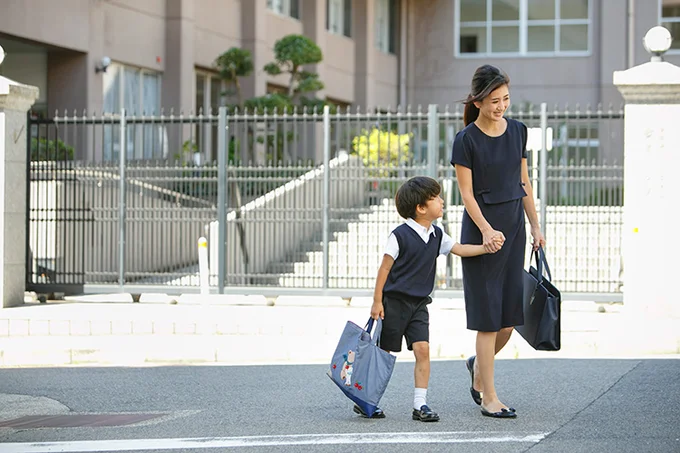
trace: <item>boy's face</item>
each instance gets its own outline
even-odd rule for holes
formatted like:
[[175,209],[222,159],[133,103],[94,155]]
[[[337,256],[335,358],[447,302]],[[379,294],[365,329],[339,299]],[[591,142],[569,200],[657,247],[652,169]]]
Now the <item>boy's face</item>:
[[429,221],[433,221],[444,216],[443,208],[444,204],[443,200],[440,196],[436,196],[427,201],[424,205],[418,206],[417,211],[419,216],[423,219]]

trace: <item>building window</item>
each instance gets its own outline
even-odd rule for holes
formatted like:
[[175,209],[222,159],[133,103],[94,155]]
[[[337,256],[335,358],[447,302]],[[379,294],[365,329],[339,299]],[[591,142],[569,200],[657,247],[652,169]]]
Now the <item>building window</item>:
[[300,6],[299,4],[300,0],[267,0],[267,7],[271,10],[279,14],[292,17],[293,18],[300,19]]
[[397,10],[397,5],[396,0],[377,0],[375,4],[376,9],[375,13],[376,45],[380,50],[386,53],[396,53]]
[[590,51],[591,16],[590,11],[590,0],[456,0],[456,56],[482,56],[500,54],[511,56],[523,56],[588,55]]
[[267,83],[266,86],[266,93],[269,94],[275,94],[288,95],[288,87],[285,86],[272,83]]
[[[152,116],[160,113],[161,73],[113,63],[103,75],[104,96],[103,114],[119,114],[123,107],[127,115],[134,116]],[[128,159],[152,159],[165,157],[167,143],[161,126],[148,124],[128,124],[127,131],[126,154]],[[106,126],[104,133],[104,151],[103,155],[105,160],[117,160],[120,148],[119,128]]]
[[[195,102],[195,110],[196,114],[211,115],[217,115],[219,107],[226,105],[226,101],[225,94],[227,90],[226,82],[213,73],[206,71],[196,71]],[[184,156],[185,159],[191,158],[195,164],[214,161],[217,157],[217,126],[209,124],[199,125],[195,126],[194,136],[188,143],[183,144],[183,152],[195,154],[192,156]],[[194,155],[198,152],[198,156]]]
[[328,31],[334,34],[351,37],[351,26],[352,12],[351,8],[352,0],[327,0],[327,24],[326,24]]
[[670,50],[673,51],[680,51],[680,0],[661,0],[661,19],[660,21],[661,25],[669,30],[673,39]]

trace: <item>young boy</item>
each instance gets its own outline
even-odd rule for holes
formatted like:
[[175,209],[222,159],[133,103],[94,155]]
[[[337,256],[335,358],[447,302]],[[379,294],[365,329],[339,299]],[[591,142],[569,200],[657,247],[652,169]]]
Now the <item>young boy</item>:
[[[413,351],[416,359],[414,375],[415,388],[412,419],[427,422],[439,422],[439,416],[427,406],[426,396],[430,372],[429,343],[429,314],[427,306],[431,301],[430,295],[434,288],[436,263],[437,257],[451,252],[462,257],[476,256],[486,253],[482,245],[458,244],[439,227],[432,225],[433,221],[443,216],[443,200],[439,195],[442,188],[433,178],[419,176],[410,179],[399,188],[395,197],[397,212],[408,221],[393,230],[388,239],[381,266],[378,271],[371,313],[372,319],[383,318],[383,327],[378,346],[388,352],[401,352],[402,338],[406,338],[408,349]],[[385,418],[385,413],[378,408],[372,418]],[[358,405],[354,405],[354,412],[366,416]]]

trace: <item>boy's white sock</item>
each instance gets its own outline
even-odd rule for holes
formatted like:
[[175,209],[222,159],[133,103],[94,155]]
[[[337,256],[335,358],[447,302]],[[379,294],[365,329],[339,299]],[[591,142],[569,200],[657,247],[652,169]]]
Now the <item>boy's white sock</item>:
[[426,402],[427,388],[415,388],[414,397],[414,409],[419,410],[422,406],[427,404]]

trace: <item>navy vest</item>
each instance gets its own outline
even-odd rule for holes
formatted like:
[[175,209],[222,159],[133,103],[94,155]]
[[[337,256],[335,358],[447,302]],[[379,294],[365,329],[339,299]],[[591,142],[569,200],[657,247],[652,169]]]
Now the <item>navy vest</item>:
[[416,231],[406,224],[403,224],[393,230],[399,246],[399,254],[391,269],[383,290],[384,295],[410,300],[417,301],[429,296],[434,288],[436,265],[436,260],[439,255],[443,233],[439,227],[433,226],[435,233],[435,238],[431,237],[426,245],[422,239]]

